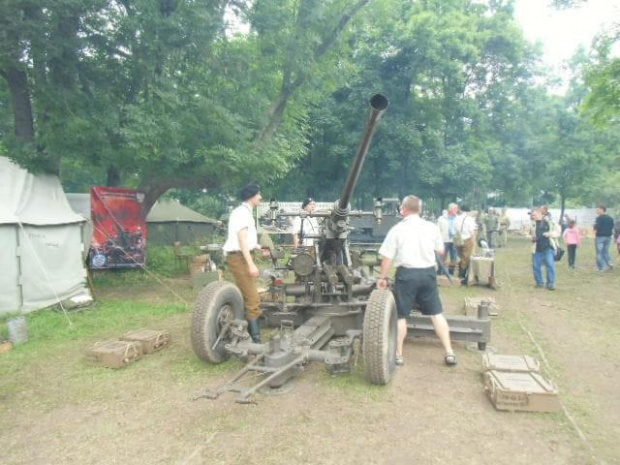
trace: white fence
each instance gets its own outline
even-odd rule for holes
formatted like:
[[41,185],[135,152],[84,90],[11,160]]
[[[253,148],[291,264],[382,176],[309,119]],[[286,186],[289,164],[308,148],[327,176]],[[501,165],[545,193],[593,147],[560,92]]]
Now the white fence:
[[[597,215],[595,208],[582,208],[580,209],[566,209],[565,214],[571,219],[576,220],[578,228],[591,228],[594,224]],[[530,217],[528,214],[529,208],[508,208],[507,213],[511,221],[510,230],[520,230],[527,226],[530,222]],[[554,208],[549,209],[552,218],[557,222],[560,220],[560,209]]]

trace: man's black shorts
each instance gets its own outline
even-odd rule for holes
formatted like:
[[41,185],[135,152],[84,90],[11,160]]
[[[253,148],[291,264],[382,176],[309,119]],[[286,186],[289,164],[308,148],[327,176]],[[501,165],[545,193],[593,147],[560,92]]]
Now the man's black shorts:
[[441,314],[443,310],[438,291],[437,282],[437,275],[434,267],[420,269],[412,268],[398,267],[396,273],[395,279],[394,292],[397,308],[398,318],[405,318],[409,316],[415,304],[417,304],[424,315],[434,315]]

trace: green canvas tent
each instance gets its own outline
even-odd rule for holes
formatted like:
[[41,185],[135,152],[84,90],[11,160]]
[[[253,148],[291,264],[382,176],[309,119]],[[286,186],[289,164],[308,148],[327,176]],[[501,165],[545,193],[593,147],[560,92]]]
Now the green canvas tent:
[[184,245],[197,244],[205,244],[210,242],[217,225],[217,221],[207,217],[173,200],[159,201],[153,206],[147,217],[148,231],[148,243],[159,245],[173,245],[176,241],[180,242]]
[[[147,245],[156,245],[171,246],[178,241],[185,245],[200,243],[204,244],[210,242],[218,222],[199,213],[173,200],[166,200],[155,203],[147,217],[148,234]],[[84,236],[83,240],[86,245],[86,252],[91,241],[93,229],[91,219],[91,213],[90,194],[84,194],[68,193],[67,197],[74,212],[81,215],[87,222],[84,228]]]

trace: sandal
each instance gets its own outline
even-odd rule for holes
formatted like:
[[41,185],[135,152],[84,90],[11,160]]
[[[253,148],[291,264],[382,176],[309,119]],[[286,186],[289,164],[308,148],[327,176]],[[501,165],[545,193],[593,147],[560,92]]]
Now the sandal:
[[445,364],[449,366],[455,366],[457,363],[456,356],[453,354],[446,354],[444,358]]

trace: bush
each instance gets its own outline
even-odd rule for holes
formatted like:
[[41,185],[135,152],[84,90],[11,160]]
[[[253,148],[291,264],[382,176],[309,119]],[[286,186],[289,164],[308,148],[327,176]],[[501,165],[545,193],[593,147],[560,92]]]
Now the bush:
[[174,252],[173,247],[165,246],[149,246],[147,252],[147,259],[146,266],[147,274],[142,268],[125,268],[93,271],[93,280],[97,286],[111,287],[122,285],[133,285],[150,284],[153,278],[149,276],[149,273],[162,277],[177,277],[187,275],[187,270],[184,264],[180,264]]
[[165,246],[149,246],[147,253],[147,269],[155,274],[167,277],[176,277],[187,273],[186,269],[180,266],[174,251],[173,247]]

